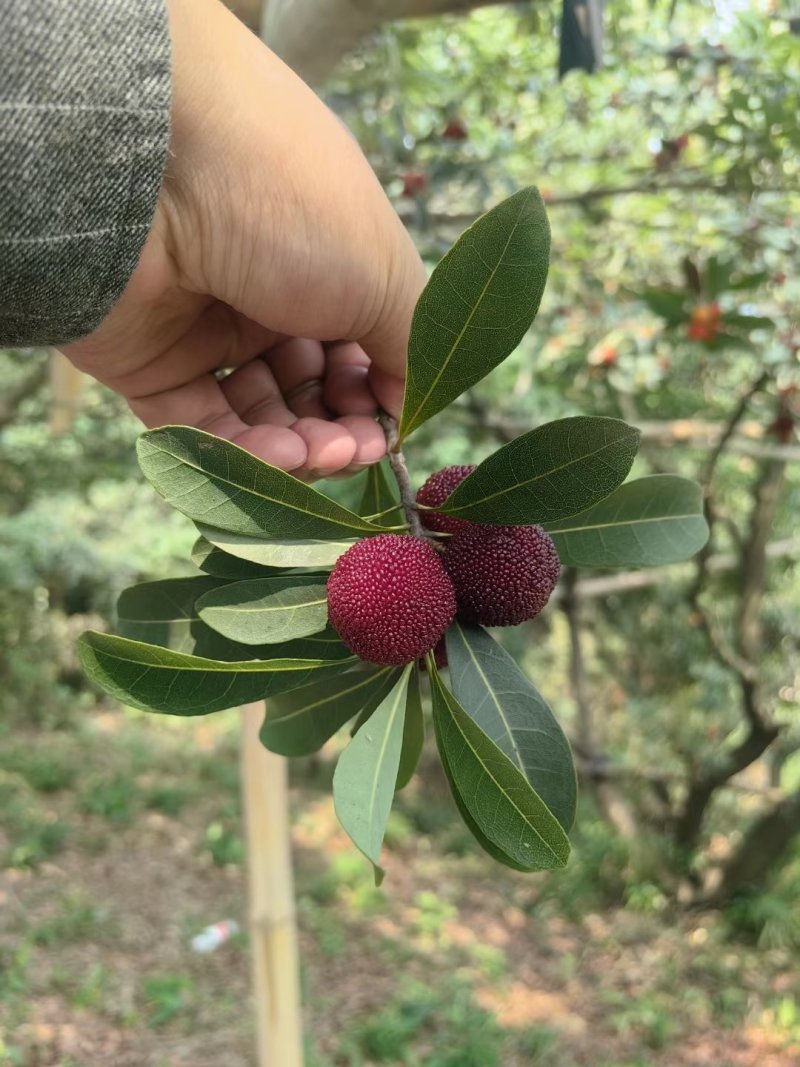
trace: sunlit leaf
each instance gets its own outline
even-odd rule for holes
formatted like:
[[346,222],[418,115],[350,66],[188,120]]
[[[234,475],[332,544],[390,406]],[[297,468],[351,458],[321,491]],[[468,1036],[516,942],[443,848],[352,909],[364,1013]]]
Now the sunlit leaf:
[[328,615],[326,583],[317,576],[291,575],[287,576],[250,579],[240,582],[230,583],[211,590],[199,599],[197,607],[201,619],[213,629],[233,640],[249,645],[269,644],[304,637],[323,630],[327,624]]
[[203,537],[199,537],[193,547],[191,555],[192,562],[201,570],[210,575],[231,580],[241,580],[253,577],[263,577],[270,573],[278,573],[280,568],[268,568],[228,554],[215,546]]
[[284,642],[259,645],[247,645],[228,639],[198,619],[192,626],[195,643],[192,650],[195,655],[226,661],[281,658],[323,660],[352,660],[352,654],[343,643],[336,632],[330,627],[312,635]]
[[200,576],[193,578],[170,579],[140,584],[123,591],[117,603],[118,627],[121,636],[211,659],[229,661],[278,658],[340,660],[353,657],[332,627],[327,627],[318,633],[294,640],[255,646],[243,644],[226,638],[202,622],[197,609],[197,600],[202,594],[225,584],[218,579]]
[[241,559],[264,566],[276,568],[332,568],[340,556],[355,543],[357,539],[335,540],[308,539],[304,540],[258,538],[240,536],[215,529],[199,523],[198,528],[204,538],[224,552]]
[[617,419],[579,416],[554,421],[522,435],[499,449],[480,464],[454,491],[437,511],[482,523],[527,525],[551,523],[584,510],[606,497],[623,482],[631,467],[639,445],[640,431]]
[[377,866],[379,862],[382,844],[395,790],[403,738],[403,725],[409,677],[416,665],[410,664],[403,669],[401,676],[362,729],[357,732],[339,758],[333,778],[333,794],[335,810],[340,823],[356,846]]
[[691,558],[708,540],[708,528],[703,512],[703,493],[699,484],[679,476],[664,474],[638,479],[625,484],[592,508],[568,519],[547,525],[563,565],[594,567],[640,567],[670,564]]
[[544,204],[537,190],[529,187],[518,192],[478,219],[459,239],[436,267],[415,309],[410,336],[406,388],[399,432],[401,440],[490,372],[516,348],[537,314],[549,267],[550,233]]

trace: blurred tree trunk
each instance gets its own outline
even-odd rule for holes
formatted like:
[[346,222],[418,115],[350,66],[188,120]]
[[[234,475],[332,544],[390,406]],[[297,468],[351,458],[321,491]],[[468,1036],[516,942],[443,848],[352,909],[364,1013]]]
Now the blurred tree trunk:
[[739,892],[761,888],[767,877],[775,871],[800,831],[800,791],[787,797],[766,813],[751,826],[737,851],[724,869],[719,887],[714,894],[712,902],[718,904],[726,902]]

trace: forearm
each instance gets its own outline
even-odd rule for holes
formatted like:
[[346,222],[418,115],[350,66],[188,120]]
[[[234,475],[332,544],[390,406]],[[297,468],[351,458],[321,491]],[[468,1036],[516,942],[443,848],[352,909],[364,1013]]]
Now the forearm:
[[153,218],[167,154],[170,103],[169,36],[164,0],[0,0],[0,345],[59,344],[87,334],[99,324],[121,294],[139,258]]

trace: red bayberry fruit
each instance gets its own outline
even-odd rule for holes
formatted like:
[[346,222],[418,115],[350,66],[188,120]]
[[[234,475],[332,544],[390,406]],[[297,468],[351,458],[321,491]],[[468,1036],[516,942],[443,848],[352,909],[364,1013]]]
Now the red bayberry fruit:
[[424,172],[412,171],[406,173],[402,176],[403,184],[402,196],[409,198],[415,198],[428,187],[428,177]]
[[360,541],[345,552],[338,560],[328,580],[327,589],[330,622],[348,648],[364,660],[381,665],[402,665],[422,657],[438,643],[455,615],[456,604],[453,586],[444,568],[441,557],[428,541],[407,535],[384,534]]
[[[443,503],[463,480],[476,469],[475,465],[448,466],[432,474],[418,491],[416,497],[416,503],[425,507],[437,507]],[[437,532],[452,534],[469,523],[465,520],[446,515],[420,511],[421,522],[426,529]]]
[[612,367],[617,365],[619,361],[619,353],[617,347],[613,344],[605,342],[598,345],[591,352],[589,358],[589,363],[594,366],[601,367]]
[[722,313],[719,304],[715,302],[710,304],[700,305],[693,310],[687,330],[688,335],[690,339],[707,342],[713,341],[719,332],[722,320]]
[[445,140],[460,141],[468,140],[468,130],[464,121],[458,117],[454,117],[448,121],[443,131],[442,136]]
[[470,524],[454,535],[447,544],[443,556],[445,567],[455,587],[459,617],[465,621],[491,626],[516,625],[539,614],[546,605],[559,577],[560,562],[554,543],[548,534],[539,526],[495,526]]

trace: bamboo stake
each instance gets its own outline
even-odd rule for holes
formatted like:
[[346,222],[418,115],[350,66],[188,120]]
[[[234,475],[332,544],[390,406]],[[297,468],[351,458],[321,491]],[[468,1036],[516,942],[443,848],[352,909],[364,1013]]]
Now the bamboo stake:
[[71,427],[74,417],[80,405],[85,379],[83,374],[76,368],[57,350],[51,350],[50,375],[52,396],[50,414],[50,428],[53,433],[67,433]]
[[298,954],[291,856],[286,760],[269,752],[261,745],[258,736],[264,713],[264,703],[254,703],[242,708],[242,788],[247,841],[250,898],[249,910],[258,1056],[258,1067],[303,1067],[302,1027]]

